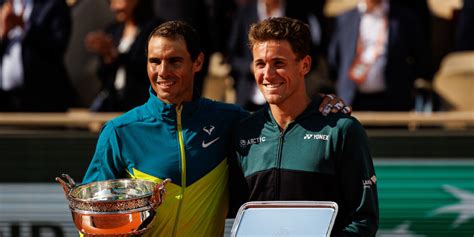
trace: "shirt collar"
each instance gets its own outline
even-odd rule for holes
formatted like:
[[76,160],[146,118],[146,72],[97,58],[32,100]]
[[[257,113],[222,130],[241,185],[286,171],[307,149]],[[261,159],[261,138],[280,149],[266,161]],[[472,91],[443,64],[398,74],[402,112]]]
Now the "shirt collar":
[[[319,96],[315,96],[305,109],[300,115],[298,115],[294,121],[298,121],[299,120],[315,113],[319,113],[320,115],[319,108],[321,101],[322,103],[322,98]],[[266,115],[268,121],[269,121],[278,127],[278,124],[272,114],[270,107],[267,102],[264,108],[261,109],[266,110],[265,116]]]

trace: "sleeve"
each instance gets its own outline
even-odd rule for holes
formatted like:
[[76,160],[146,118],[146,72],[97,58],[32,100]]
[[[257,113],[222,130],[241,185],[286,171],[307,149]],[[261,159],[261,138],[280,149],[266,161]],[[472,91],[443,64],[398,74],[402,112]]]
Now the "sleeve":
[[[236,123],[234,126],[234,131],[232,132],[232,136],[229,155],[228,157],[229,171],[229,178],[228,182],[229,184],[229,191],[230,195],[229,202],[230,202],[229,207],[228,218],[235,218],[236,215],[239,209],[243,204],[249,200],[250,192],[238,159],[238,156],[236,148],[236,132],[238,127]],[[240,115],[244,115],[244,113],[248,115],[246,111],[241,111]]]
[[120,146],[118,140],[119,140],[113,124],[110,122],[105,124],[101,131],[96,147],[95,153],[83,179],[83,183],[86,183],[111,179],[123,178],[125,177],[124,173],[125,173],[126,166],[121,157],[120,152]]
[[239,164],[238,165],[237,157],[235,152],[233,152],[234,155],[229,156],[229,184],[230,202],[229,209],[228,218],[235,218],[236,215],[239,209],[243,204],[249,200],[249,189]]
[[378,226],[379,217],[378,202],[375,171],[369,149],[367,136],[361,124],[356,119],[352,119],[342,128],[345,130],[342,145],[342,154],[339,166],[339,183],[342,194],[340,198],[340,218],[344,219],[338,222],[343,224],[331,235],[336,237],[355,236],[362,236],[366,237],[375,236]]

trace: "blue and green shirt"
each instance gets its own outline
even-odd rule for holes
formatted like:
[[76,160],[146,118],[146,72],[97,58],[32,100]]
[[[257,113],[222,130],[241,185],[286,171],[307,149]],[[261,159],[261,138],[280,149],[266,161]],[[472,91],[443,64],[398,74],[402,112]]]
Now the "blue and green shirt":
[[121,178],[139,178],[159,182],[167,178],[171,178],[172,182],[166,186],[167,194],[163,203],[157,210],[157,214],[146,235],[155,236],[222,236],[227,213],[229,196],[227,188],[228,170],[227,156],[233,155],[231,140],[231,133],[240,119],[249,114],[237,106],[213,101],[201,98],[196,98],[179,106],[163,103],[150,89],[150,98],[146,103],[106,123],[101,131],[95,153],[82,183]]

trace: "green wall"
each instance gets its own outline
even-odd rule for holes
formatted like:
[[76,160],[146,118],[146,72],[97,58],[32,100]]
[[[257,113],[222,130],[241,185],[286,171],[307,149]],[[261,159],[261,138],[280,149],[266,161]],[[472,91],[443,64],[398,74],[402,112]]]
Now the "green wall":
[[472,237],[474,233],[474,160],[446,159],[411,159],[407,160],[389,159],[380,159],[375,162],[377,176],[380,211],[380,230],[378,236],[401,236],[432,237],[436,236],[443,237]]

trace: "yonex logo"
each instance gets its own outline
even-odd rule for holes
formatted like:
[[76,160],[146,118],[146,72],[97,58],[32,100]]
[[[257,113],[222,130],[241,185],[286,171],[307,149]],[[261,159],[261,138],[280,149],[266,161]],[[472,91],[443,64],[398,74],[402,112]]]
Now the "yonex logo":
[[329,135],[321,134],[305,134],[305,137],[304,135],[303,139],[308,140],[312,139],[317,140],[325,140],[325,141],[329,140]]

